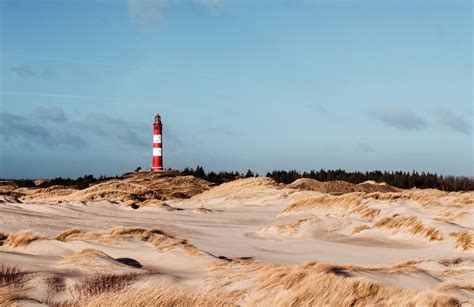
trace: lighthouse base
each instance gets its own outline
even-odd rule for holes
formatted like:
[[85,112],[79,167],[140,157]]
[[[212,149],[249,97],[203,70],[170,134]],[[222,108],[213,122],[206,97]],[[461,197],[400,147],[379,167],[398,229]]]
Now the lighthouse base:
[[152,167],[151,170],[154,171],[163,171],[163,167]]

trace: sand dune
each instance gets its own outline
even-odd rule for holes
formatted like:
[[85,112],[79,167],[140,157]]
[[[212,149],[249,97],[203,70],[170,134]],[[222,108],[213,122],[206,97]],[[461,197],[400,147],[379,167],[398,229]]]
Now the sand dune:
[[183,238],[178,238],[158,229],[147,229],[140,227],[115,227],[107,231],[98,232],[86,231],[82,231],[78,229],[68,229],[62,232],[55,237],[47,237],[35,233],[30,230],[23,230],[13,234],[10,234],[4,242],[4,247],[23,247],[40,240],[55,240],[63,242],[76,241],[96,241],[104,243],[113,244],[131,238],[136,238],[151,244],[161,251],[165,251],[177,248],[181,248],[191,253],[198,253],[198,251]]
[[215,186],[205,181],[188,176],[179,176],[173,172],[166,174],[143,173],[129,174],[124,178],[100,183],[83,190],[61,187],[21,189],[9,183],[4,184],[4,194],[0,196],[0,305],[28,305],[43,304],[52,306],[177,305],[221,306],[226,305],[266,306],[270,305],[289,306],[311,305],[348,306],[352,305],[467,306],[474,304],[474,248],[473,238],[474,192],[449,193],[435,190],[399,190],[384,184],[369,182],[357,185],[339,182],[323,183],[301,179],[290,185],[279,184],[268,178],[247,178]]
[[325,194],[315,197],[300,200],[292,204],[283,210],[282,214],[290,214],[300,212],[319,212],[323,213],[330,212],[337,212],[344,216],[347,215],[353,215],[364,219],[371,220],[380,213],[380,209],[374,208],[368,205],[368,202],[361,193],[351,193],[339,196],[334,196]]
[[264,177],[259,177],[255,178],[250,178],[232,181],[231,182],[222,184],[210,190],[200,194],[195,197],[194,200],[209,200],[217,198],[232,200],[251,199],[262,195],[262,194],[274,192],[274,190],[282,189],[282,185],[277,184],[273,179]]
[[[319,216],[321,221],[312,228],[317,228],[324,224],[329,215],[337,217],[336,221],[343,221],[350,217],[354,219],[341,235],[357,236],[363,238],[384,238],[401,241],[409,241],[415,239],[425,239],[429,241],[453,241],[453,246],[465,250],[472,249],[472,220],[467,222],[466,218],[472,215],[474,211],[472,206],[474,198],[472,193],[448,193],[430,190],[412,190],[394,193],[360,193],[350,193],[337,196],[325,194],[297,201],[285,208],[279,216],[288,216],[306,214]],[[301,222],[286,225],[301,228]],[[284,229],[283,225],[278,225],[280,229]],[[338,232],[333,228],[332,233]]]
[[[37,202],[81,201],[83,202],[104,200],[113,201],[122,201],[135,200],[139,201],[150,200],[163,200],[177,198],[188,198],[201,193],[209,189],[212,184],[204,180],[190,176],[180,176],[175,172],[168,171],[159,173],[147,172],[132,173],[125,175],[123,179],[115,179],[95,184],[90,187],[83,190],[78,190],[61,186],[53,186],[48,188],[24,189],[11,189],[8,193],[15,193],[22,201]],[[0,192],[2,186],[0,181]]]
[[439,241],[443,239],[443,237],[438,229],[432,227],[428,227],[424,225],[417,217],[413,216],[404,216],[394,215],[394,216],[382,219],[376,222],[373,226],[375,228],[386,228],[396,232],[400,231],[404,229],[408,231],[414,235],[419,235],[427,238],[431,241],[437,240]]
[[400,191],[400,189],[389,185],[385,183],[377,183],[373,181],[368,181],[358,184],[353,184],[348,182],[342,181],[333,181],[321,182],[315,179],[301,178],[288,185],[289,188],[293,188],[298,189],[315,191],[325,193],[338,194],[342,194],[356,192],[362,192],[366,193],[375,192],[381,192],[383,193]]
[[18,189],[18,185],[13,181],[0,181],[0,192],[1,194],[5,194],[15,190]]
[[[67,196],[75,192],[77,190],[70,188],[66,188],[60,185],[56,185],[48,188],[41,188],[30,191],[32,192],[21,197],[22,201],[33,201],[31,200],[49,202],[61,200],[66,199],[65,195]],[[26,191],[23,188],[22,191]]]

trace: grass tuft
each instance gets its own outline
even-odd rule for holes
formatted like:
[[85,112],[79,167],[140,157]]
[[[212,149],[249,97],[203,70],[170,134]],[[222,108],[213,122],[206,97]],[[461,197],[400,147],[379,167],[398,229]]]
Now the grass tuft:
[[137,274],[131,273],[118,275],[108,274],[100,274],[89,277],[76,284],[72,289],[72,293],[76,296],[83,297],[92,297],[106,292],[119,291],[123,290],[127,286],[133,281],[137,279]]
[[45,281],[48,286],[49,291],[55,293],[57,293],[65,291],[66,287],[65,279],[59,276],[52,276],[48,278],[47,277]]
[[411,234],[415,235],[419,235],[423,237],[427,238],[431,241],[439,241],[443,240],[442,234],[439,231],[439,230],[433,227],[428,227],[424,225],[418,218],[414,216],[410,216],[394,215],[394,216],[381,219],[374,224],[373,228],[383,228],[390,229],[394,232],[396,232],[407,229]]
[[465,231],[453,232],[449,234],[454,237],[455,237],[456,241],[456,246],[461,249],[465,251],[474,248],[474,241],[472,235],[468,230],[463,230]]
[[25,277],[27,273],[22,271],[19,267],[15,266],[7,266],[2,264],[0,267],[0,287],[11,286],[13,286],[17,288],[22,288],[24,281]]
[[4,245],[8,247],[21,247],[26,246],[33,242],[37,240],[41,240],[48,239],[45,237],[37,234],[30,230],[22,230],[14,234],[9,235],[5,241],[4,240]]

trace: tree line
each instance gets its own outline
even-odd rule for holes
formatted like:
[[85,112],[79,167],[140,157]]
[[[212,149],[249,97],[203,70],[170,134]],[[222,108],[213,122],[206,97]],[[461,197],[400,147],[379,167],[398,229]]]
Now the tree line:
[[86,175],[73,179],[69,178],[57,177],[52,179],[46,180],[38,185],[36,185],[35,181],[30,179],[17,179],[13,181],[20,187],[35,187],[46,188],[57,185],[65,186],[74,188],[79,189],[84,189],[95,183],[96,183],[112,179],[117,179],[121,177],[117,176],[113,176],[113,177],[102,175],[97,178],[92,175]]
[[[435,173],[423,172],[420,173],[415,171],[409,172],[396,171],[392,172],[385,171],[349,172],[341,169],[333,170],[325,170],[323,169],[301,172],[294,170],[273,170],[265,175],[280,183],[289,184],[300,178],[308,178],[315,179],[319,181],[329,181],[340,180],[356,184],[370,180],[378,182],[385,182],[390,185],[404,189],[415,188],[434,188],[446,191],[470,191],[474,190],[474,177],[452,176],[442,176]],[[57,185],[72,187],[78,189],[83,189],[88,187],[93,184],[112,179],[117,179],[123,177],[115,176],[111,177],[102,175],[96,178],[92,175],[86,175],[75,179],[58,177],[50,180],[46,180],[37,186],[33,180],[25,179],[20,179],[14,180],[19,187],[38,187],[45,188]],[[211,182],[216,184],[220,184],[241,178],[257,177],[260,175],[250,170],[244,173],[240,173],[235,171],[206,172],[202,166],[198,166],[194,168],[187,167],[181,171],[181,175],[191,175]],[[136,172],[141,170],[137,167]]]
[[[415,188],[433,188],[448,191],[467,191],[474,190],[474,178],[462,176],[445,176],[434,173],[411,171],[413,172],[394,171],[390,172],[386,171],[372,171],[362,172],[358,171],[350,172],[341,169],[333,170],[325,170],[323,169],[301,172],[294,170],[274,170],[265,175],[280,183],[289,184],[300,178],[306,178],[315,179],[319,181],[329,181],[340,180],[356,184],[368,181],[385,182],[390,185],[404,189]],[[188,167],[183,170],[183,174],[190,175],[210,181],[219,184],[240,178],[254,177],[259,175],[250,170],[245,173],[221,171],[217,173],[213,171],[206,173],[200,165],[194,169]]]

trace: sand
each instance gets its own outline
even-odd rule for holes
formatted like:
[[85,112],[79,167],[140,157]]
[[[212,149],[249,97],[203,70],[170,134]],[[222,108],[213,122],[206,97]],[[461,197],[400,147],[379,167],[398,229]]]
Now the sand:
[[83,190],[55,187],[44,189],[19,189],[8,182],[8,192],[0,196],[0,304],[65,306],[160,305],[220,305],[268,306],[311,305],[347,306],[351,305],[468,306],[474,304],[474,192],[449,193],[435,190],[399,190],[381,183],[367,182],[359,185],[337,182],[321,184],[313,181],[301,180],[290,185],[278,184],[269,178],[254,178],[242,179],[216,186],[197,178],[169,174],[165,176],[143,173],[130,175],[123,179],[104,182]]

